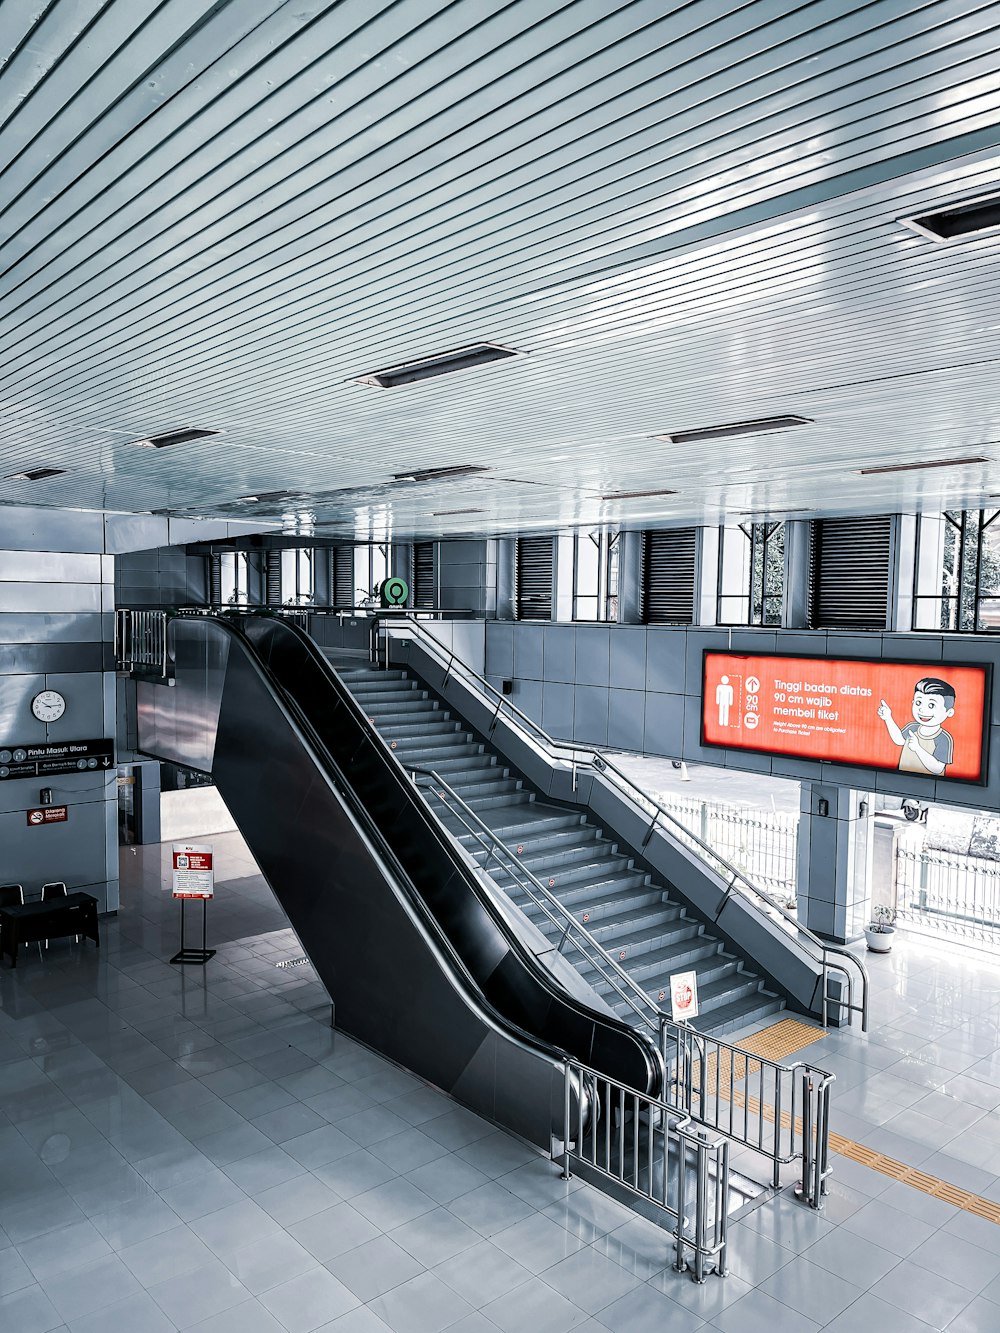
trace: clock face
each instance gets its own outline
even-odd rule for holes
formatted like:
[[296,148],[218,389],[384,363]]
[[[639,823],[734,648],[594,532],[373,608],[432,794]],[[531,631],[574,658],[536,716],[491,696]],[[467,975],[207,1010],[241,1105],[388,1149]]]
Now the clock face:
[[34,715],[40,722],[51,723],[61,718],[65,710],[66,702],[63,696],[55,690],[43,690],[32,699],[31,709]]

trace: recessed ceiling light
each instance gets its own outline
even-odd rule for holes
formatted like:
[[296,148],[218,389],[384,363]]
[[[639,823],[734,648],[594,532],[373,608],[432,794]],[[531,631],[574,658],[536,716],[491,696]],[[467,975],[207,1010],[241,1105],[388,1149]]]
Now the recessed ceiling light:
[[467,508],[465,509],[457,509],[449,511],[436,511],[431,515],[436,517],[461,515],[470,514],[479,514],[487,511],[476,508]]
[[488,467],[480,465],[454,465],[442,467],[419,469],[404,473],[394,474],[393,482],[412,483],[434,480],[443,480],[477,475],[490,471]]
[[780,416],[722,424],[715,426],[654,435],[650,438],[676,444],[728,438],[783,430],[807,424],[812,424],[812,420],[796,415]]
[[259,497],[255,495],[248,495],[235,498],[233,503],[238,504],[242,504],[259,503]]
[[1000,232],[1000,194],[994,194],[963,202],[948,208],[909,218],[899,219],[905,226],[940,244],[973,239]]
[[202,428],[183,428],[174,431],[153,435],[139,439],[130,442],[131,447],[154,449],[159,449],[174,446],[222,434],[221,430]]
[[969,457],[874,466],[857,470],[859,475],[865,476],[927,469],[986,464],[992,461],[984,457]]
[[807,508],[785,509],[781,508],[777,515],[766,509],[760,510],[744,511],[740,511],[739,516],[758,517],[762,519],[775,518],[779,513],[782,518],[789,516],[814,513],[815,509]]
[[603,494],[600,498],[604,501],[659,497],[677,495],[678,491],[669,489],[654,490]]
[[4,479],[20,481],[41,481],[56,476],[65,474],[67,469],[42,467],[10,474]]
[[404,363],[352,378],[346,382],[388,389],[475,367],[495,361],[512,358],[524,354],[496,344],[484,342],[449,352]]

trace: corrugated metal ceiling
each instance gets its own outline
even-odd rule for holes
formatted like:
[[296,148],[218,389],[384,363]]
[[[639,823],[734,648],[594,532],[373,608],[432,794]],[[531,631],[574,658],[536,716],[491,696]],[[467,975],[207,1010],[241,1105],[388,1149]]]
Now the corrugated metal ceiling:
[[[869,512],[973,503],[1000,489],[1000,464],[859,477],[861,466],[982,454],[1000,460],[1000,238],[940,247],[900,226],[898,217],[1000,187],[1000,7],[958,0],[734,4],[734,0],[573,0],[291,0],[1,0],[0,14],[0,422],[0,475],[44,465],[68,470],[42,483],[0,481],[0,498],[18,503],[275,517],[327,533],[400,537],[620,523],[713,521],[725,512]],[[360,373],[486,339],[523,351],[525,356],[388,392],[348,382]],[[653,433],[792,412],[815,421],[797,431],[680,448],[650,440]],[[129,447],[129,441],[188,424],[226,434],[160,452]],[[395,473],[458,464],[488,465],[485,478],[387,485]],[[615,502],[609,493],[669,488],[676,496]]]

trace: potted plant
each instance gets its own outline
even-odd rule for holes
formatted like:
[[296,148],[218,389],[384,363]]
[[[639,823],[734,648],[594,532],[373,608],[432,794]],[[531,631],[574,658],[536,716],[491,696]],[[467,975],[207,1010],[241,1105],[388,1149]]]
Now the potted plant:
[[864,928],[868,949],[873,952],[886,953],[890,951],[895,933],[896,910],[886,905],[879,905],[873,910],[871,923]]

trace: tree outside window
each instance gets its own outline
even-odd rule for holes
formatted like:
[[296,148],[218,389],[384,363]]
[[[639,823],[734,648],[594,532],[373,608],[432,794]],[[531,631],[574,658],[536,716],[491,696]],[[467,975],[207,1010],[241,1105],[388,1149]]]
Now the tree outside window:
[[595,531],[578,535],[574,540],[573,619],[580,621],[618,621],[619,532]]

